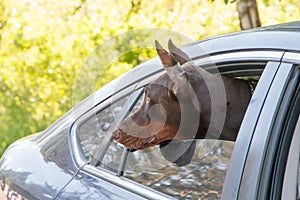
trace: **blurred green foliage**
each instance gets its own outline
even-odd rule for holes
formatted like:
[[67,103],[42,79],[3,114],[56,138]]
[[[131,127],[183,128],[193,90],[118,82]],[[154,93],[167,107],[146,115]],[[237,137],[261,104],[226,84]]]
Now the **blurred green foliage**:
[[[66,112],[76,103],[101,86],[138,64],[156,55],[152,48],[139,49],[133,38],[123,38],[114,49],[119,56],[116,58],[110,55],[112,50],[105,52],[98,52],[113,58],[112,62],[98,75],[97,85],[92,87],[87,93],[83,93],[76,97],[76,102],[73,101],[74,86],[79,73],[87,58],[97,46],[101,45],[114,36],[131,30],[147,28],[162,28],[178,32],[195,40],[210,36],[239,30],[239,23],[234,3],[225,4],[223,0],[201,0],[188,2],[181,0],[154,0],[150,1],[134,0],[129,1],[115,0],[79,0],[69,1],[47,0],[0,0],[0,136],[0,155],[11,142],[26,135],[43,130]],[[261,21],[263,25],[267,25],[296,20],[300,18],[300,2],[296,0],[258,0]],[[130,48],[134,50],[124,53],[124,48]]]

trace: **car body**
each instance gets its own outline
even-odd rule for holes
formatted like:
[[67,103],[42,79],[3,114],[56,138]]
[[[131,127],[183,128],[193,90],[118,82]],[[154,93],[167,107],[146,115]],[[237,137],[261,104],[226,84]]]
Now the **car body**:
[[44,131],[27,137],[12,144],[3,155],[0,162],[0,180],[1,186],[0,199],[171,199],[175,198],[194,199],[202,198],[245,199],[264,199],[271,198],[296,199],[299,194],[298,169],[300,154],[300,122],[298,122],[300,110],[300,21],[224,35],[204,40],[182,47],[196,65],[212,72],[217,71],[226,76],[240,78],[251,77],[259,80],[245,115],[235,143],[215,141],[199,141],[197,157],[191,168],[185,167],[178,168],[161,160],[159,152],[155,149],[143,152],[131,152],[107,138],[102,133],[110,130],[113,124],[121,120],[136,108],[142,98],[143,87],[165,72],[157,57],[133,69],[105,86],[90,96]]

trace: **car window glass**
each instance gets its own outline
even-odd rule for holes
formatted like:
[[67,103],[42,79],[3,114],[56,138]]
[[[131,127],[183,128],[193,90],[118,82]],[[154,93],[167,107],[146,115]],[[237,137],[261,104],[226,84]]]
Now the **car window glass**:
[[[110,134],[107,133],[112,129],[112,125],[118,117],[119,114],[127,110],[126,106],[130,103],[130,95],[128,95],[110,104],[109,106],[91,116],[88,120],[85,121],[78,126],[78,133],[81,144],[84,154],[88,160],[92,163],[97,163],[97,166],[107,169],[117,173],[124,148],[124,147],[113,140],[110,140]],[[137,109],[140,105],[144,97],[139,97],[138,102],[132,107],[131,113]],[[104,153],[103,157],[99,158],[99,153],[102,153],[102,150]],[[109,143],[107,148],[100,148],[108,144]]]
[[[97,151],[99,147],[105,145],[107,134],[112,124],[117,116],[121,111],[123,107],[127,101],[129,97],[127,96],[113,103],[94,115],[89,119],[83,123],[78,127],[78,133],[81,143],[84,154],[89,160],[93,159],[97,159],[96,157]],[[106,154],[105,159],[105,163],[109,163],[113,160],[119,160],[115,157],[111,158],[110,154],[111,155],[121,156],[121,154],[115,152],[114,153],[115,149],[110,148]]]
[[187,199],[209,198],[214,199],[220,199],[227,168],[230,161],[230,157],[234,144],[233,142],[214,140],[197,140],[197,147],[191,163],[185,166],[179,167],[168,161],[162,156],[158,146],[153,147],[142,151],[131,152],[128,157],[124,176],[130,179],[157,190],[178,198]]
[[[118,143],[114,140],[111,140],[110,145],[102,160],[101,159],[100,167],[102,167],[111,171],[116,172],[119,170],[119,167],[123,151],[124,151],[124,147]],[[131,113],[138,109],[143,100],[143,96],[141,96],[138,100],[137,102],[132,109],[130,113]]]

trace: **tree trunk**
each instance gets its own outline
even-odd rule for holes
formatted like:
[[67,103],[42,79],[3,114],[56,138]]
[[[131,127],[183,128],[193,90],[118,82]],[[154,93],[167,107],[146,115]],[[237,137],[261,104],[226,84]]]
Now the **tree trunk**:
[[237,10],[239,15],[240,25],[240,26],[242,30],[254,28],[262,26],[261,25],[260,19],[258,11],[257,4],[256,0],[237,0]]

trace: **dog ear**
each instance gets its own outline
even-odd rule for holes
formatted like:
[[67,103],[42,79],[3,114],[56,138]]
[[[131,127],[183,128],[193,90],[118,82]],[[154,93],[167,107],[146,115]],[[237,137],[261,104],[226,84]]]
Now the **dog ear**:
[[[169,76],[174,84],[172,90],[172,91],[177,97],[179,95],[185,99],[189,99],[192,90],[190,83],[188,81],[188,76],[186,72],[181,69],[180,63],[184,63],[188,61],[188,56],[174,45],[170,39],[169,42],[169,48],[171,52],[172,50],[171,54],[166,51],[160,44],[157,40],[155,40],[156,48],[158,54],[163,65]],[[192,98],[190,99],[192,104],[193,106],[194,104],[195,109],[199,110],[198,106],[198,99]],[[170,96],[169,92],[168,95]],[[177,60],[174,59],[179,59]]]
[[186,165],[190,163],[194,155],[196,146],[196,141],[192,140],[188,140],[184,141],[167,141],[161,144],[160,145],[160,150],[165,159],[171,162],[176,164],[178,166],[182,166]]
[[185,63],[190,60],[190,59],[187,54],[173,44],[172,40],[170,39],[168,42],[168,46],[170,54],[173,58],[175,60],[179,62],[180,64],[181,65]]
[[165,69],[166,68],[171,67],[175,65],[177,62],[172,57],[160,44],[157,40],[155,40],[156,50],[161,61]]

